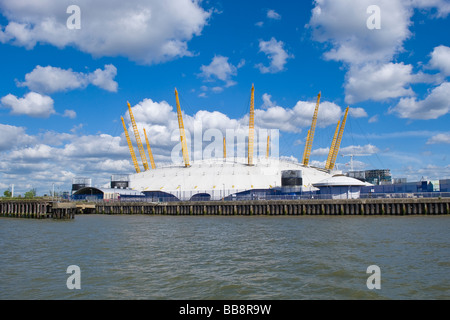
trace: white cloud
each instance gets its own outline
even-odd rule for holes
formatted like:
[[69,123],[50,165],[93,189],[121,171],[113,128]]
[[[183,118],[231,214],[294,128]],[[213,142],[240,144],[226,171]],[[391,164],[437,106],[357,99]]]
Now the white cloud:
[[259,44],[260,52],[265,53],[268,57],[270,61],[270,66],[265,66],[262,64],[257,64],[256,66],[260,71],[262,73],[277,73],[283,71],[287,62],[287,60],[294,57],[293,55],[287,53],[283,48],[284,44],[282,41],[278,41],[272,37],[271,40],[267,41],[260,40]]
[[223,87],[215,86],[217,87],[213,87],[212,86],[211,91],[215,93],[219,93],[224,91],[224,88]]
[[67,70],[51,66],[43,67],[38,65],[33,71],[25,75],[25,82],[18,82],[18,86],[27,87],[33,91],[41,93],[52,93],[60,91],[64,91],[85,88],[88,84],[92,84],[108,91],[117,92],[118,83],[113,80],[117,73],[116,67],[112,65],[105,65],[104,70],[98,69],[91,73],[87,74],[79,72],[75,72],[70,69]]
[[27,159],[25,160],[31,161],[31,160],[35,162],[45,160],[50,158],[55,157],[55,153],[52,147],[43,144],[39,144],[34,146],[25,148],[18,150],[12,151],[9,156],[17,161]]
[[409,0],[410,4],[416,8],[425,9],[435,8],[437,10],[436,17],[439,18],[445,18],[450,12],[450,3],[446,0]]
[[367,121],[370,123],[374,123],[378,122],[379,118],[379,115],[378,114],[373,116]]
[[[450,177],[450,165],[443,166],[439,166],[430,164],[426,165],[419,163],[422,167],[418,168],[417,166],[408,166],[403,170],[402,176],[406,177],[410,181],[419,181],[423,179],[430,180],[438,180],[444,177]],[[407,163],[409,162],[404,162]]]
[[4,124],[0,124],[0,133],[1,131],[0,140],[0,151],[4,151],[9,150],[29,144],[36,142],[36,138],[30,136],[26,134],[26,130],[22,127],[18,127]]
[[402,98],[397,105],[389,110],[389,113],[397,113],[401,118],[429,120],[430,119],[435,119],[450,112],[450,82],[445,82],[433,89],[429,95],[423,100],[418,101],[415,97],[411,98]]
[[68,117],[72,119],[76,118],[76,112],[73,110],[65,110],[63,115],[64,117]]
[[96,160],[104,158],[120,158],[124,156],[128,150],[126,143],[126,140],[122,141],[121,137],[116,137],[106,134],[101,134],[97,135],[78,136],[78,137],[74,136],[70,142],[64,145],[64,148],[59,152],[62,157],[66,157],[72,159],[76,159],[78,158]]
[[440,133],[430,138],[426,143],[427,144],[450,144],[450,134],[444,133]]
[[279,20],[281,19],[281,15],[276,12],[275,10],[271,9],[267,11],[267,17],[271,19]]
[[[177,121],[176,109],[174,112],[174,108],[165,101],[159,102],[155,102],[151,99],[145,99],[133,107],[132,106],[132,111],[135,118],[136,122],[146,123],[163,126],[167,125],[169,123]],[[129,114],[127,110],[126,114],[126,118],[129,119]]]
[[[255,123],[259,125],[260,127],[270,129],[278,129],[287,132],[300,132],[302,128],[310,127],[316,104],[316,102],[308,101],[298,101],[294,107],[290,109],[275,105],[270,106],[265,110],[255,110]],[[317,125],[320,127],[326,127],[332,124],[336,125],[336,124],[342,115],[342,111],[340,107],[333,103],[325,101],[320,104],[318,115]]]
[[[356,103],[361,101],[370,100],[380,101],[392,98],[415,96],[410,86],[411,83],[439,83],[443,81],[442,76],[425,74],[421,72],[413,75],[412,66],[401,63],[392,63],[393,59],[400,53],[404,51],[403,45],[405,41],[411,37],[412,33],[409,29],[412,24],[411,19],[416,8],[425,9],[436,9],[438,18],[446,16],[450,10],[448,2],[439,0],[381,0],[374,2],[370,0],[354,1],[350,6],[348,0],[315,0],[311,18],[308,25],[312,31],[314,40],[324,43],[325,52],[323,57],[327,60],[333,60],[343,62],[348,69],[345,86],[346,95],[345,102],[350,103]],[[368,29],[367,20],[374,13],[368,13],[366,8],[375,4],[380,8],[380,29]],[[430,63],[433,68],[446,69],[447,63],[443,53],[438,51]]]
[[359,107],[357,108],[349,108],[349,113],[352,117],[357,118],[361,118],[368,117],[367,113],[366,112],[363,108],[359,108]]
[[367,20],[370,16],[367,12],[367,8],[375,3],[371,0],[354,1],[350,6],[347,0],[316,0],[309,24],[317,41],[330,43],[332,48],[324,54],[325,59],[341,61],[352,64],[361,64],[376,61],[385,62],[390,61],[395,54],[402,51],[403,41],[411,36],[409,29],[410,21],[413,11],[400,0],[380,0],[376,2],[381,11],[381,30],[371,30],[367,28]]
[[63,145],[68,142],[69,142],[74,139],[75,136],[72,134],[64,133],[60,133],[52,131],[46,131],[36,136],[38,145],[39,144],[44,144],[55,147]]
[[328,156],[330,148],[320,148],[313,150],[311,153],[311,155],[316,156]]
[[25,98],[17,98],[15,95],[9,94],[1,99],[2,104],[7,107],[11,108],[11,114],[20,115],[27,115],[33,117],[46,118],[55,113],[53,105],[54,103],[53,99],[48,96],[42,95],[38,93],[34,92],[30,92],[23,97]]
[[379,153],[380,150],[375,146],[368,144],[369,145],[359,146],[361,145],[356,146],[352,145],[353,146],[348,146],[340,149],[340,154],[345,155],[352,155],[356,156],[361,155],[359,156],[368,155]]
[[429,63],[429,67],[433,69],[438,69],[442,74],[446,76],[450,76],[450,47],[445,46],[441,45],[442,46],[435,47],[432,53],[431,54],[431,58]]
[[276,103],[271,101],[272,97],[272,96],[266,93],[264,93],[262,97],[263,101],[263,105],[260,107],[263,109],[267,109],[271,107],[275,107],[276,105]]
[[[133,113],[139,128],[146,128],[147,133],[153,149],[153,145],[161,149],[168,149],[169,146],[173,146],[172,134],[178,135],[178,125],[176,109],[166,102],[155,102],[150,99],[145,100],[132,107]],[[316,103],[315,101],[300,101],[292,108],[283,108],[270,101],[271,105],[265,110],[259,109],[255,109],[255,127],[262,129],[276,129],[286,132],[301,132],[302,128],[310,127]],[[201,110],[192,115],[184,114],[183,117],[184,125],[187,132],[193,132],[198,129],[200,123],[203,130],[212,129],[217,129],[224,133],[229,129],[238,130],[246,130],[248,125],[248,114],[239,119],[233,119],[222,113],[216,111],[212,112]],[[343,113],[340,107],[333,103],[324,101],[319,108],[318,121],[318,126],[325,127],[331,124],[335,126]],[[270,95],[266,94],[265,97],[269,100]],[[131,133],[133,128],[128,124]],[[128,114],[125,118],[129,121]]]
[[264,24],[264,22],[260,21],[256,23],[255,22],[255,26],[262,27]]
[[345,87],[346,95],[345,101],[351,104],[367,100],[381,101],[387,99],[415,95],[409,85],[414,79],[412,72],[412,66],[401,63],[387,63],[385,64],[368,64],[361,67],[352,67],[347,74]]
[[165,61],[180,57],[193,55],[187,48],[187,43],[195,36],[199,36],[211,15],[211,11],[205,11],[200,5],[201,1],[179,0],[136,0],[124,2],[117,0],[99,0],[94,2],[87,0],[79,0],[75,3],[81,8],[81,30],[71,30],[67,28],[66,23],[69,16],[66,12],[67,3],[56,0],[40,1],[38,5],[34,0],[1,0],[0,5],[1,13],[8,19],[8,25],[0,30],[0,41],[32,49],[38,43],[46,43],[61,48],[72,46],[95,57],[106,56],[123,56],[140,63],[151,64]]
[[18,82],[18,86],[27,87],[32,91],[44,93],[51,93],[59,91],[71,90],[87,86],[87,81],[82,73],[73,72],[71,69],[65,70],[49,66],[43,67],[38,65],[33,71],[25,75],[25,82]]
[[117,92],[118,88],[118,83],[113,80],[117,74],[117,69],[114,65],[108,64],[110,65],[105,65],[105,70],[97,69],[92,73],[87,76],[92,84],[105,90],[112,92]]
[[[201,72],[198,76],[205,78],[205,81],[213,82],[217,80],[217,79],[225,82],[225,87],[236,85],[236,82],[231,79],[232,77],[237,75],[237,69],[241,67],[245,64],[245,60],[241,60],[241,61],[237,67],[228,62],[229,57],[219,56],[215,56],[210,64],[201,66]],[[218,87],[216,87],[215,92],[219,92],[222,90],[217,90]]]

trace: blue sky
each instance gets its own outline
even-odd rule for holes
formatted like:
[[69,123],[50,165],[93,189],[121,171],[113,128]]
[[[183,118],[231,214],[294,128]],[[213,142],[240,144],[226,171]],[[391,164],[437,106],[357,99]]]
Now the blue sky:
[[[106,184],[112,174],[134,172],[120,119],[123,115],[131,131],[126,102],[130,102],[140,130],[146,127],[157,164],[169,162],[172,149],[178,143],[170,137],[177,134],[174,88],[178,89],[187,129],[193,129],[195,121],[201,121],[204,128],[244,130],[247,124],[251,85],[255,85],[256,124],[258,128],[280,130],[280,156],[301,158],[317,95],[321,91],[321,104],[310,164],[323,167],[337,122],[349,105],[350,112],[341,146],[341,154],[354,154],[354,169],[391,169],[393,176],[410,180],[449,178],[450,42],[448,38],[450,3],[443,0],[352,1],[348,0],[286,1],[192,1],[188,0],[148,1],[62,1],[0,0],[0,48],[2,76],[0,80],[0,190],[6,190],[12,183],[19,194],[35,187],[39,194],[48,193],[54,183],[59,191],[70,190],[72,178],[82,176],[91,177],[95,185]],[[72,4],[80,8],[80,29],[70,29],[66,23],[73,13],[66,10]],[[350,156],[338,156],[337,167],[349,171]],[[368,28],[367,22],[379,22],[379,29]],[[370,5],[376,5],[380,11],[366,11]]]

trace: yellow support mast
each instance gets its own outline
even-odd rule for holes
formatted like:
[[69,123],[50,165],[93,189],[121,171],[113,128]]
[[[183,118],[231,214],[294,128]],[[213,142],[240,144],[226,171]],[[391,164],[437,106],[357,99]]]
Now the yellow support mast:
[[267,144],[266,155],[266,159],[268,159],[270,154],[270,135],[268,135],[267,138]]
[[178,121],[180,132],[180,137],[182,149],[184,164],[185,162],[185,167],[190,167],[186,138],[184,126],[182,116],[177,89],[175,87],[175,93],[177,108]]
[[132,112],[131,107],[129,102],[127,102],[128,107],[129,111],[130,118],[132,123],[135,135],[136,140],[138,147],[140,155],[144,168],[145,171],[149,170],[149,168],[147,160],[145,153],[140,136],[134,117]]
[[339,120],[336,127],[335,134],[334,134],[331,146],[329,152],[325,167],[327,170],[330,165],[336,143],[337,138],[339,131],[340,120]]
[[135,154],[130,137],[129,136],[127,128],[124,121],[123,117],[121,117],[122,122],[125,134],[128,144],[130,152],[132,159],[136,172],[136,173],[140,173],[140,169],[136,158]]
[[339,152],[340,146],[342,139],[343,133],[345,128],[346,120],[348,115],[349,107],[347,107],[345,113],[339,132],[339,134],[336,143],[331,161],[329,167],[326,169],[333,170],[335,165],[335,164],[337,156]]
[[248,148],[248,165],[251,166],[253,165],[254,144],[254,86],[252,83],[251,95],[250,108],[249,127]]
[[224,136],[223,141],[223,157],[225,161],[227,156],[226,149],[226,139]]
[[148,138],[146,132],[145,128],[142,130],[144,130],[144,134],[146,141],[149,157],[151,164],[152,169],[154,169],[156,168],[152,152]]
[[310,130],[308,130],[307,135],[307,137],[305,143],[305,147],[302,160],[302,164],[304,164],[305,160],[305,156],[307,151],[307,146],[309,142],[310,134]]
[[312,121],[311,128],[308,134],[307,142],[306,142],[302,161],[303,165],[307,166],[309,163],[313,140],[314,138],[315,130],[317,122],[318,113],[320,102],[321,93],[319,92],[315,109]]

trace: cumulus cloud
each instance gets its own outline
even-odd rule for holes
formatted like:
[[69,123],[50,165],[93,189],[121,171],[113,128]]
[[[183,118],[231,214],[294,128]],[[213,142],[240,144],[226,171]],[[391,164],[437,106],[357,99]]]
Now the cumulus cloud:
[[313,156],[328,156],[330,148],[328,147],[326,148],[319,148],[312,151],[311,154]]
[[326,59],[346,62],[352,64],[359,64],[376,61],[389,62],[395,54],[402,51],[403,41],[411,36],[409,29],[410,21],[413,11],[400,0],[381,0],[376,2],[382,12],[381,29],[373,31],[367,28],[367,20],[370,16],[367,12],[367,8],[373,4],[373,0],[365,0],[357,1],[349,5],[347,1],[321,0],[315,3],[309,25],[313,32],[314,39],[320,42],[331,43],[331,48],[323,55]]
[[370,123],[374,123],[378,122],[379,119],[379,115],[377,114],[373,116],[367,121]]
[[29,144],[35,143],[37,139],[33,137],[26,134],[26,129],[22,127],[18,127],[4,124],[0,124],[0,132],[2,133],[0,136],[0,151],[5,151],[13,149],[18,147],[22,147]]
[[387,63],[385,64],[368,64],[361,67],[352,67],[347,74],[345,88],[346,94],[345,101],[351,104],[367,100],[381,101],[387,99],[414,95],[413,90],[409,87],[410,83],[414,81],[414,76],[412,73],[412,66],[401,63]]
[[55,113],[54,107],[53,106],[54,102],[52,98],[35,92],[30,92],[22,98],[18,98],[11,94],[9,94],[1,99],[2,104],[7,107],[11,108],[11,114],[20,115],[27,115],[32,117],[43,118],[47,118],[51,115]]
[[432,53],[431,54],[431,58],[429,64],[429,68],[438,70],[445,76],[450,76],[450,47],[445,46],[441,45],[442,46],[435,47]]
[[[255,123],[259,124],[261,127],[269,129],[278,129],[282,131],[296,133],[301,132],[302,128],[310,127],[316,104],[316,102],[310,101],[298,101],[293,108],[284,108],[280,106],[273,105],[264,110],[259,109],[255,111]],[[333,103],[325,101],[320,103],[317,125],[320,127],[326,127],[332,124],[335,125],[342,115],[342,111],[340,107]]]
[[427,140],[426,144],[450,144],[450,134],[446,133],[441,133],[436,135]]
[[344,155],[353,155],[358,156],[369,155],[378,153],[380,150],[375,146],[371,144],[366,144],[368,145],[361,146],[359,145],[355,146],[353,145],[345,147],[340,149],[340,153]]
[[[131,108],[139,128],[145,128],[152,145],[162,151],[177,142],[173,138],[174,136],[179,139],[179,133],[176,109],[165,101],[159,102],[152,101],[151,99],[146,99]],[[289,132],[300,133],[302,128],[310,127],[316,103],[315,101],[300,101],[292,108],[284,108],[271,101],[269,94],[264,95],[270,102],[266,109],[255,109],[255,127],[259,129],[276,129],[285,132]],[[221,112],[201,110],[192,115],[183,114],[183,120],[186,131],[191,133],[201,130],[216,129],[225,134],[228,129],[245,134],[248,129],[248,115],[238,119],[231,118]],[[318,122],[319,127],[325,127],[332,124],[335,125],[343,113],[341,108],[332,102],[323,101],[319,109]],[[129,131],[132,132],[128,112],[125,117],[127,119]]]
[[271,19],[278,20],[282,19],[281,18],[281,15],[276,12],[275,10],[271,9],[267,11],[267,17]]
[[104,70],[100,69],[97,69],[93,72],[88,74],[79,72],[75,72],[70,69],[65,70],[60,68],[49,66],[43,67],[38,65],[33,71],[25,75],[25,82],[18,82],[18,86],[27,87],[31,90],[36,92],[49,94],[54,92],[78,89],[82,89],[91,84],[111,92],[117,92],[118,83],[113,80],[117,74],[117,70],[114,65],[108,64],[110,65],[105,65]]
[[101,0],[93,2],[88,0],[80,0],[76,2],[81,11],[81,30],[70,30],[66,25],[69,16],[66,12],[67,2],[55,0],[40,1],[38,5],[34,0],[23,0],[19,2],[12,0],[2,0],[0,4],[0,10],[9,22],[4,28],[0,28],[0,41],[32,49],[37,43],[50,44],[59,48],[71,46],[96,57],[107,56],[123,56],[140,63],[149,64],[158,63],[180,57],[193,55],[188,49],[187,43],[195,36],[199,36],[211,15],[211,11],[207,11],[201,7],[201,1],[179,0],[136,0],[124,2],[117,0]]
[[361,118],[368,117],[368,116],[366,112],[363,108],[359,108],[360,107],[356,108],[349,108],[349,112],[350,116],[354,117],[355,118]]
[[430,9],[435,8],[437,12],[436,12],[435,16],[438,18],[445,18],[450,12],[450,3],[446,0],[410,0],[409,2],[413,7],[421,9]]
[[201,72],[199,76],[205,78],[206,81],[211,81],[220,80],[224,82],[226,87],[234,86],[237,83],[230,78],[237,75],[237,69],[246,63],[241,61],[237,67],[228,62],[229,57],[219,56],[214,57],[212,61],[209,65],[201,65]]
[[295,57],[284,50],[284,44],[282,41],[278,41],[272,37],[271,40],[267,41],[260,40],[259,44],[260,52],[266,54],[270,61],[270,65],[266,66],[260,63],[255,66],[259,69],[261,73],[276,73],[280,72],[284,70],[288,59]]
[[128,149],[126,145],[126,141],[122,141],[120,136],[116,137],[106,134],[99,134],[97,135],[74,136],[71,141],[65,144],[63,149],[60,152],[61,156],[73,159],[79,158],[95,160],[96,159],[108,158],[117,159],[123,157]]
[[114,65],[108,64],[110,65],[105,65],[105,70],[97,69],[92,73],[88,75],[89,82],[94,85],[105,90],[112,92],[117,92],[118,87],[118,83],[113,80],[117,74],[117,69]]
[[17,161],[27,159],[25,160],[36,162],[50,159],[56,155],[52,147],[44,144],[39,144],[31,147],[21,148],[23,149],[12,151],[9,156]]
[[276,105],[276,103],[271,101],[272,97],[272,96],[266,93],[264,93],[262,97],[263,101],[263,105],[260,107],[263,109],[267,109],[271,107],[275,107]]
[[435,119],[450,112],[450,82],[445,82],[433,89],[429,95],[424,100],[418,100],[414,97],[410,98],[402,98],[397,105],[389,110],[390,113],[396,113],[401,118],[429,120],[430,119]]
[[65,110],[63,116],[66,117],[73,119],[76,118],[76,112],[73,110]]
[[[414,74],[411,65],[392,62],[395,57],[404,50],[403,45],[405,41],[411,37],[412,33],[409,29],[412,24],[411,19],[416,8],[425,9],[436,9],[438,17],[445,17],[449,11],[448,1],[436,0],[380,0],[375,3],[380,9],[380,28],[374,30],[367,27],[367,21],[373,13],[367,11],[368,7],[375,4],[370,0],[355,1],[350,7],[347,0],[316,0],[308,26],[312,32],[313,39],[324,44],[325,51],[323,57],[327,60],[332,60],[342,62],[348,70],[346,77],[345,90],[347,103],[355,103],[367,100],[380,101],[393,98],[410,97],[416,95],[409,84],[416,83],[442,83],[442,77],[420,73]],[[447,74],[447,54],[445,49],[441,46],[433,52],[429,67],[439,69],[443,74]]]

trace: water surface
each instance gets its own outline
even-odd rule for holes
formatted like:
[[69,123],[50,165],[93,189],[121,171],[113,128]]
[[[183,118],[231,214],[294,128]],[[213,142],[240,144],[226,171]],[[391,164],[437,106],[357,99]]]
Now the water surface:
[[[276,300],[307,299],[450,299],[450,218],[446,216],[368,217],[357,216],[297,217],[231,216],[128,216],[78,215],[74,220],[64,221],[0,218],[0,299],[209,299],[230,300],[267,299]],[[81,272],[81,290],[68,290],[66,268],[71,265],[79,265]],[[371,265],[378,265],[381,270],[381,290],[368,290],[366,268]]]

